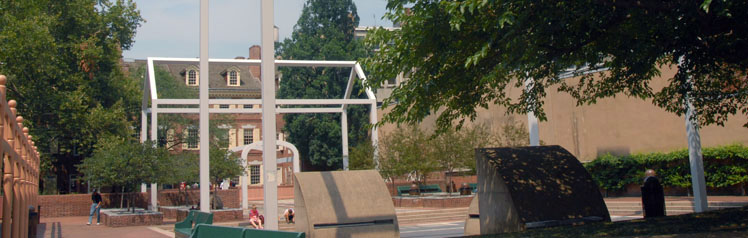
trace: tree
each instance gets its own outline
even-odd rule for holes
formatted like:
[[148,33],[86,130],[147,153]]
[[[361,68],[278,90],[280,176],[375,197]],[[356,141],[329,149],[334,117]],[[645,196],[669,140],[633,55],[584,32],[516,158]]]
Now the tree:
[[[216,201],[217,191],[218,186],[222,181],[224,179],[237,177],[241,175],[245,170],[241,163],[241,159],[224,147],[220,147],[213,144],[210,149],[210,177],[214,185],[213,201]],[[216,209],[216,203],[211,202],[212,209]]]
[[380,165],[380,169],[383,170],[383,177],[392,177],[407,176],[419,185],[425,183],[429,173],[439,170],[439,165],[432,156],[434,153],[434,149],[430,143],[430,138],[428,134],[420,128],[413,126],[408,126],[394,131],[381,137],[379,147],[379,161],[385,165]]
[[81,164],[77,165],[78,169],[85,174],[85,178],[93,187],[112,186],[121,186],[124,192],[129,192],[130,196],[128,208],[132,208],[135,212],[134,191],[142,183],[160,183],[166,181],[175,174],[174,165],[169,158],[168,153],[165,149],[154,146],[154,142],[150,141],[142,143],[130,138],[123,138],[115,136],[107,136],[97,143],[96,148],[92,156],[84,159]]
[[[390,105],[397,102],[380,123],[399,122],[417,123],[430,114],[439,112],[438,125],[443,130],[456,120],[475,119],[477,106],[485,108],[493,104],[506,107],[511,114],[533,112],[542,120],[547,119],[542,107],[546,90],[553,87],[576,98],[578,104],[593,104],[599,99],[619,95],[652,100],[655,105],[680,115],[686,112],[684,102],[689,95],[701,125],[724,123],[728,115],[740,113],[748,116],[748,80],[746,76],[748,44],[748,1],[689,1],[685,0],[671,1],[571,1],[543,2],[523,0],[488,1],[479,0],[449,1],[389,0],[385,18],[402,23],[402,29],[390,31],[380,28],[367,36],[368,44],[381,49],[366,62],[370,80],[366,83],[374,88],[401,72],[412,71],[410,80],[399,85],[383,105]],[[654,89],[650,84],[653,77],[660,75],[660,68],[678,66],[678,72],[663,89]],[[575,70],[576,80],[559,80],[559,76],[569,68],[589,72],[606,71],[590,75]],[[523,88],[527,78],[530,90],[524,90],[518,98],[507,93],[513,88]]]
[[445,172],[445,186],[449,192],[454,172],[458,169],[466,169],[475,170],[475,149],[484,147],[495,140],[491,132],[486,125],[477,125],[472,127],[459,130],[452,128],[447,130],[442,133],[434,134],[429,142],[432,152],[430,156],[438,165],[441,170]]
[[[353,38],[353,32],[359,21],[355,5],[352,0],[336,0],[332,1],[310,0],[306,4],[290,38],[279,44],[278,53],[283,59],[312,60],[355,60],[368,54],[361,42]],[[288,135],[288,141],[298,147],[303,170],[333,170],[342,168],[340,116],[336,114],[286,114],[284,130]],[[316,67],[318,68],[280,68],[284,79],[280,81],[279,98],[325,99],[340,98],[344,95],[350,73],[350,69]],[[368,108],[360,105],[350,105],[347,111],[349,123],[349,141],[352,146],[358,145],[367,138]],[[357,83],[354,88],[352,98],[361,98],[361,86]]]
[[372,145],[371,140],[367,140],[360,143],[354,147],[350,151],[350,161],[349,170],[366,170],[375,169],[374,155],[376,147]]
[[82,0],[60,1],[47,0],[17,1],[1,0],[0,5],[0,67],[0,73],[8,76],[8,97],[19,102],[18,113],[26,119],[24,125],[29,127],[41,155],[43,180],[46,175],[56,174],[59,188],[66,189],[69,176],[77,174],[75,166],[83,159],[91,155],[97,142],[110,135],[125,137],[132,134],[130,128],[139,116],[137,81],[128,80],[120,70],[121,51],[131,48],[136,29],[143,20],[131,1]]

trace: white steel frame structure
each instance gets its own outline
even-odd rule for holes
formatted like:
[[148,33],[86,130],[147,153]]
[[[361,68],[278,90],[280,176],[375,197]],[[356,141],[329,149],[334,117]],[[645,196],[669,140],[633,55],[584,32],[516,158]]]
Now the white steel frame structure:
[[[208,44],[208,0],[200,0],[200,58],[163,58],[151,57],[147,58],[147,73],[148,77],[145,81],[141,115],[141,141],[145,141],[148,130],[147,115],[151,116],[151,127],[150,140],[157,140],[158,122],[158,113],[199,113],[200,173],[200,210],[209,213],[209,182],[208,178],[209,164],[209,113],[262,113],[262,125],[263,151],[276,151],[276,125],[275,114],[280,113],[341,113],[341,118],[343,169],[348,170],[348,138],[347,106],[353,104],[370,105],[370,124],[377,124],[377,107],[376,98],[371,88],[365,87],[367,99],[350,99],[356,77],[365,83],[366,77],[359,63],[352,61],[283,60],[229,59],[209,59]],[[351,71],[344,96],[340,99],[275,99],[275,71],[276,67],[350,67]],[[209,99],[209,63],[218,64],[246,65],[261,66],[261,99]],[[154,62],[179,63],[190,63],[199,62],[199,99],[158,99],[154,69]],[[276,153],[263,153],[263,182],[265,213],[270,217],[277,213]],[[261,59],[274,59],[274,11],[273,0],[261,0]],[[224,109],[218,108],[208,108],[209,104],[262,104],[261,109],[243,108]],[[276,108],[276,105],[316,105],[327,107],[307,108]],[[266,228],[278,230],[277,219],[266,219]],[[156,187],[154,183],[151,191],[153,209],[157,208]],[[372,143],[376,144],[378,139],[376,127],[372,127],[371,137]],[[180,105],[186,108],[161,108],[159,105]],[[199,104],[199,108],[187,108],[187,106],[194,106]]]

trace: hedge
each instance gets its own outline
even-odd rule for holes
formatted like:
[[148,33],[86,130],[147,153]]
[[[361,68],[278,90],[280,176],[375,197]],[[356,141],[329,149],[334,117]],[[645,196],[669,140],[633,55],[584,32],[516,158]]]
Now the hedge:
[[[623,190],[627,184],[641,184],[644,178],[644,170],[649,169],[654,169],[664,186],[686,188],[691,187],[691,180],[688,150],[684,149],[666,153],[656,153],[636,154],[625,156],[615,156],[608,154],[601,156],[583,166],[589,171],[593,178],[601,188],[611,191],[618,191]],[[704,165],[706,185],[713,188],[722,188],[741,184],[744,190],[748,179],[748,147],[738,144],[706,148],[702,149]]]

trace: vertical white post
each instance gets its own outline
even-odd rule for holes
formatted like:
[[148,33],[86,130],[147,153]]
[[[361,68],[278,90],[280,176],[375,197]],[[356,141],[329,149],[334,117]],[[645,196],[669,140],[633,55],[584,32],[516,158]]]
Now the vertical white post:
[[[152,101],[151,118],[151,141],[155,144],[152,146],[158,146],[157,141],[158,143],[158,109],[157,111],[158,104]],[[156,184],[151,184],[151,208],[153,211],[157,211],[157,197]],[[141,192],[144,186],[141,184]]]
[[200,151],[199,154],[199,172],[200,210],[203,212],[210,212],[209,187],[210,189],[209,174],[209,109],[208,105],[209,97],[209,45],[209,27],[208,23],[209,19],[209,0],[200,0],[200,28],[199,73],[199,138]]
[[347,110],[346,111],[345,108],[341,114],[341,122],[342,144],[343,170],[345,171],[349,170],[349,158],[348,137],[348,133],[347,135],[348,129],[347,114]]
[[[539,146],[539,135],[538,120],[536,116],[535,117],[534,112],[529,112],[527,113],[528,119],[528,127],[530,143],[531,146]],[[527,78],[525,81],[526,92],[529,92],[531,89],[533,81],[533,78]]]
[[[145,92],[144,94],[141,113],[141,121],[140,142],[143,143],[147,140],[148,133],[147,126],[147,118],[148,114],[146,113],[147,101],[147,97]],[[143,193],[147,192],[147,186],[145,183],[141,183],[141,193]],[[144,87],[148,87],[146,82]]]
[[[378,155],[378,130],[376,126],[372,126],[371,137],[372,143],[374,150],[374,161],[375,169],[379,171],[379,164],[380,166]],[[377,106],[376,102],[373,102],[370,107],[370,123],[371,125],[375,125],[378,121],[377,114]]]
[[[689,92],[685,96],[684,106],[686,107],[685,123],[686,127],[689,152],[689,156],[694,202],[693,204],[695,213],[707,211],[708,205],[703,164],[700,136],[697,121],[694,120],[695,114]],[[679,70],[684,70],[684,58],[682,55],[679,59]],[[687,75],[687,84],[692,84],[690,75]],[[684,73],[688,73],[685,70]]]
[[158,200],[157,202],[158,196],[158,187],[157,183],[152,183],[151,186],[151,195],[150,193],[151,201],[151,210],[154,211],[158,211]]
[[243,212],[248,210],[249,209],[248,204],[248,178],[247,173],[248,165],[247,154],[243,152],[247,149],[248,145],[244,145],[244,146],[241,157],[243,165],[244,170],[241,177],[240,176],[241,196],[241,202],[242,210]]
[[247,177],[246,175],[242,175],[240,178],[241,193],[242,193],[241,197],[242,201],[242,207],[243,211],[245,211],[249,208],[248,205],[248,184]]
[[278,219],[274,218],[278,216],[277,199],[277,183],[276,172],[277,165],[276,156],[276,121],[275,84],[274,39],[274,11],[273,0],[262,0],[261,5],[261,73],[262,87],[261,91],[262,105],[262,124],[263,156],[263,173],[264,182],[263,187],[264,193],[264,210],[266,218],[266,228],[272,230],[278,230]]

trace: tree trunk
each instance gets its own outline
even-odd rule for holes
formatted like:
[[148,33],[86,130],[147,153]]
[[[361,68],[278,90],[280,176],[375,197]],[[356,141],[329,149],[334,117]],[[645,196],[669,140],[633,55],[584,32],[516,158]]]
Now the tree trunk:
[[394,190],[392,190],[394,193],[395,196],[396,194],[397,196],[398,192],[395,185],[394,181],[394,177],[390,177],[392,189]]
[[448,196],[451,196],[451,193],[455,192],[452,190],[451,183],[451,173],[448,169],[447,172],[445,174],[445,183],[446,183],[445,187],[445,191],[446,191]]
[[124,191],[125,193],[124,187],[122,187],[120,195],[120,204],[119,208],[121,209],[123,208],[124,196]]

